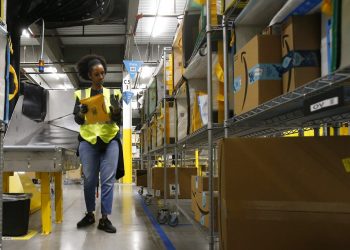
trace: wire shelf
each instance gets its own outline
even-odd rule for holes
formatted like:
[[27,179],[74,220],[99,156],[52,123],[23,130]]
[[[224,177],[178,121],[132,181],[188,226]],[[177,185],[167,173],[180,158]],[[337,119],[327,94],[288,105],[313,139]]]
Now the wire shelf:
[[329,75],[315,80],[291,92],[278,97],[259,106],[250,111],[234,117],[227,121],[226,125],[229,129],[229,136],[267,136],[284,130],[288,130],[297,128],[316,127],[326,124],[332,124],[350,121],[350,108],[348,103],[336,106],[332,109],[328,109],[324,111],[312,113],[305,111],[308,107],[308,101],[315,97],[320,99],[325,98],[336,89],[343,87],[345,92],[350,85],[350,66]]

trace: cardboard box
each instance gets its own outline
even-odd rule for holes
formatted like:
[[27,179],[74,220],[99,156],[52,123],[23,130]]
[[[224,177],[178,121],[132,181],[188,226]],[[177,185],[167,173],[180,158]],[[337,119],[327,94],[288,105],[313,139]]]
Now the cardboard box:
[[[167,144],[171,144],[175,143],[176,131],[176,120],[175,107],[174,102],[167,102],[166,105],[166,118],[167,138]],[[160,112],[157,116],[157,127],[158,125],[157,134],[157,147],[162,146],[164,143],[164,112],[163,103],[161,109],[160,107]]]
[[[209,192],[197,192],[196,195],[194,213],[195,217],[194,215],[195,220],[205,227],[209,228],[210,222],[210,199]],[[214,231],[217,231],[218,227],[218,218],[217,213],[218,215],[218,192],[214,192]]]
[[[191,206],[192,211],[195,211],[196,195],[198,193],[209,191],[209,178],[204,176],[191,176],[191,197],[192,201]],[[218,191],[218,178],[216,177],[213,178],[214,182],[214,191]]]
[[282,31],[282,51],[283,83],[283,93],[286,93],[294,90],[294,89],[320,77],[320,66],[321,62],[320,55],[320,41],[321,37],[320,20],[320,15],[316,14],[315,15],[295,16],[290,17],[283,26]]
[[80,180],[82,176],[82,171],[80,166],[79,168],[72,170],[70,170],[66,171],[66,178],[70,180]]
[[[179,195],[179,199],[191,199],[191,176],[197,174],[197,168],[178,167],[178,173]],[[158,190],[159,194],[163,197],[164,187],[164,167],[156,167],[152,169],[152,189]],[[175,198],[175,191],[170,189],[175,188],[175,167],[167,168],[167,198]]]
[[252,250],[287,250],[334,249],[341,250],[350,249],[350,240],[348,232],[350,231],[350,140],[346,135],[337,137],[303,137],[281,138],[241,138],[225,139],[220,142],[219,150],[220,200],[220,231],[221,249]]
[[[209,191],[209,177],[203,176],[192,176],[191,179],[191,191],[195,193],[198,192],[202,192]],[[218,191],[218,178],[214,176],[213,181],[214,187],[214,191]]]
[[240,50],[236,54],[234,60],[234,73],[235,77],[234,82],[234,106],[235,114],[240,114],[250,110],[267,101],[282,94],[282,85],[280,69],[281,55],[281,44],[280,37],[276,35],[258,35],[252,39]]
[[147,170],[143,169],[136,169],[136,186],[147,187]]

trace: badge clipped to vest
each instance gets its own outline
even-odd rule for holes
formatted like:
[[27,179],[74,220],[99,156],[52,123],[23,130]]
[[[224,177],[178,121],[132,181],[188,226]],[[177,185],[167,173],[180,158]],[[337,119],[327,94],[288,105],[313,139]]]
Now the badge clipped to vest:
[[98,94],[98,95],[80,100],[80,103],[88,106],[88,111],[85,116],[87,124],[106,123],[110,121],[110,117],[107,111],[105,103],[103,94]]

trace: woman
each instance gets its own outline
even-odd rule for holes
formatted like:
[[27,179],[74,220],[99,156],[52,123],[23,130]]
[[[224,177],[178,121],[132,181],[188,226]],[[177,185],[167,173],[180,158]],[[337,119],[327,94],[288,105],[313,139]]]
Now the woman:
[[[121,110],[119,101],[121,98],[121,91],[103,88],[103,83],[107,69],[104,58],[96,55],[87,55],[80,60],[77,65],[78,73],[83,79],[91,81],[91,88],[75,91],[76,101],[74,112],[75,121],[80,125],[79,142],[80,140],[78,152],[83,167],[84,181],[84,194],[86,207],[87,211],[85,217],[77,223],[77,228],[83,228],[95,223],[95,218],[94,214],[95,208],[95,190],[98,183],[99,173],[101,184],[101,210],[102,218],[99,220],[98,229],[102,230],[109,233],[116,233],[116,229],[107,216],[111,214],[113,199],[113,190],[119,155],[122,154],[118,137],[119,128],[117,124],[119,124],[121,119]],[[91,124],[87,124],[85,115],[88,113],[88,106],[80,104],[80,100],[94,96],[103,93],[105,105],[110,118],[110,122]]]

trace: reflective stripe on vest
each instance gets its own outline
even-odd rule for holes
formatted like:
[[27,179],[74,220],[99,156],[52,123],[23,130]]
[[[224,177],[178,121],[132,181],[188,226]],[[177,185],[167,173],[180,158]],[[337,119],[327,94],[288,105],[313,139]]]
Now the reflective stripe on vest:
[[[119,131],[119,127],[114,123],[105,123],[103,124],[84,124],[80,126],[80,134],[83,139],[94,145],[97,141],[97,135],[106,143],[110,141],[116,136]],[[103,94],[107,111],[110,114],[109,106],[111,106],[110,101],[110,95],[113,94],[118,95],[120,100],[122,95],[120,90],[109,89],[103,88]],[[75,94],[78,100],[84,99],[90,96],[91,92],[91,88],[75,91]]]

